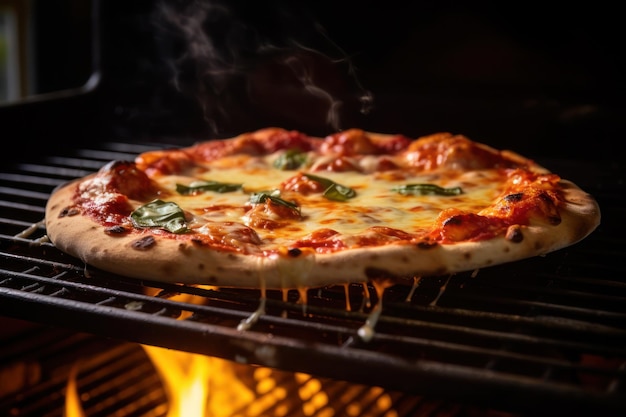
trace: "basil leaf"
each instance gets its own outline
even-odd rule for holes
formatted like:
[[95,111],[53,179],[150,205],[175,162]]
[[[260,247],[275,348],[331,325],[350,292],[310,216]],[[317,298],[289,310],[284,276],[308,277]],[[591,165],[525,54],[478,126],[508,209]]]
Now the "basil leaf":
[[268,199],[274,203],[285,206],[297,212],[299,215],[301,211],[299,206],[292,202],[280,198],[280,190],[274,190],[272,191],[263,191],[252,194],[250,198],[250,204],[260,204],[265,203]]
[[338,201],[345,201],[349,199],[354,197],[356,194],[353,189],[334,183],[324,191],[323,196],[329,200]]
[[420,184],[409,184],[398,187],[392,188],[392,191],[395,191],[403,195],[437,195],[448,196],[459,195],[463,193],[461,187],[456,187],[446,188],[438,186],[433,184],[418,183]]
[[167,202],[157,199],[138,208],[131,213],[131,217],[137,227],[157,227],[165,229],[176,234],[188,232],[189,230],[186,223],[183,210],[175,203],[171,202]]
[[356,192],[352,188],[336,183],[329,179],[306,173],[302,174],[312,180],[319,183],[326,188],[323,194],[324,197],[330,200],[339,201],[345,201],[356,196]]
[[184,195],[188,195],[198,191],[200,192],[211,191],[222,193],[230,192],[238,190],[242,188],[242,184],[224,183],[213,181],[196,181],[187,186],[180,184],[176,183],[176,191],[180,194]]
[[274,167],[281,170],[294,170],[303,166],[307,159],[306,153],[302,152],[298,149],[289,149],[278,157],[273,164]]

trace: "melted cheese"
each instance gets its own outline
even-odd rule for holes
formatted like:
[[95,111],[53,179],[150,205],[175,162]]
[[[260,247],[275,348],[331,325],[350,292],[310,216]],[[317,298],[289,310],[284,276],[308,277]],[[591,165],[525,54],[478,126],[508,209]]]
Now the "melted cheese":
[[[281,199],[297,202],[301,212],[301,219],[282,219],[278,227],[254,228],[267,251],[287,246],[324,228],[338,232],[342,241],[352,244],[351,237],[365,235],[371,226],[383,226],[418,235],[429,229],[441,211],[450,207],[477,212],[491,205],[503,191],[501,172],[490,170],[463,172],[446,170],[425,173],[405,168],[401,170],[376,173],[316,171],[312,172],[305,169],[298,171],[276,169],[272,165],[275,155],[256,157],[237,155],[237,158],[226,158],[218,164],[213,163],[194,177],[162,176],[157,180],[161,186],[171,191],[171,199],[193,216],[190,226],[201,233],[208,233],[204,225],[208,222],[225,224],[223,233],[233,235],[232,239],[237,240],[237,227],[230,224],[245,225],[249,224],[246,213],[252,193],[281,189],[281,184],[301,172],[308,172],[354,189],[357,196],[346,201],[339,202],[328,200],[321,193],[303,194],[292,191],[281,192]],[[198,180],[242,184],[242,189],[234,192],[220,193],[209,191],[194,195],[178,195],[175,190],[177,182],[186,185]],[[424,195],[401,195],[392,189],[411,183],[426,183],[446,187],[462,187],[463,194],[456,196]],[[374,165],[371,161],[374,157],[368,155],[368,164]]]

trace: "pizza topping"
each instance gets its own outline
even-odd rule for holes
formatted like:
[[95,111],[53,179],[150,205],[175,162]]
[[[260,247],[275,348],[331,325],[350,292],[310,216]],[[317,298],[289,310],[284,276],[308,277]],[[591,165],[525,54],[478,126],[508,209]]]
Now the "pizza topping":
[[155,227],[162,228],[170,232],[176,234],[189,232],[185,219],[184,211],[175,203],[171,202],[167,202],[157,199],[138,208],[130,214],[135,225],[142,228],[147,227]]
[[329,179],[310,174],[302,174],[309,179],[314,181],[322,185],[324,189],[323,196],[329,200],[338,201],[345,201],[352,198],[356,197],[356,192],[352,188],[336,183]]
[[443,168],[451,170],[474,170],[496,168],[505,168],[515,166],[515,161],[507,158],[501,153],[485,145],[474,142],[461,135],[452,135],[448,133],[440,133],[417,139],[409,145],[405,157],[409,165],[428,171]]
[[144,172],[149,176],[159,175],[182,174],[197,166],[191,154],[185,150],[168,149],[170,150],[158,150],[145,152],[141,154],[135,159],[135,163],[138,169]]
[[506,192],[513,194],[521,189],[529,187],[544,189],[548,190],[556,188],[557,185],[561,179],[558,175],[549,173],[542,173],[524,169],[512,169],[504,171],[508,179],[507,182],[508,188]]
[[384,157],[379,157],[374,159],[375,165],[369,167],[363,159],[359,162],[363,172],[372,173],[387,171],[397,170],[399,167],[395,161],[390,158]]
[[126,161],[111,161],[99,170],[97,174],[88,181],[81,184],[79,192],[91,195],[100,195],[104,193],[119,193],[131,199],[135,199],[140,200],[149,198],[157,193],[159,188],[135,163]]
[[258,155],[267,155],[287,149],[300,149],[303,151],[308,151],[313,149],[311,138],[297,131],[289,131],[277,128],[268,128],[256,132],[243,134],[230,140],[218,140],[206,141],[192,147],[189,151],[199,161],[213,161],[231,155],[237,154]]
[[359,129],[350,129],[343,132],[337,133],[326,137],[321,147],[321,152],[325,154],[334,154],[344,156],[365,155],[378,153],[378,149],[372,142],[366,133]]
[[461,187],[456,187],[446,188],[431,184],[420,183],[418,184],[409,184],[397,187],[392,188],[392,191],[395,191],[403,195],[443,195],[441,196],[459,195],[463,193]]
[[353,244],[363,247],[370,246],[376,246],[389,243],[393,241],[403,241],[407,242],[411,241],[414,237],[412,234],[395,228],[384,226],[373,226],[364,231],[366,232],[355,237]]
[[112,161],[104,166],[94,175],[79,183],[75,191],[74,202],[83,209],[84,213],[106,226],[128,223],[127,217],[133,209],[130,199],[142,201],[155,196],[159,193],[159,186],[152,180],[132,162],[120,161]]
[[269,202],[280,206],[287,207],[292,212],[296,212],[299,218],[300,214],[300,207],[295,203],[280,198],[280,190],[274,190],[272,191],[265,191],[253,193],[250,198],[250,204],[257,205]]
[[394,237],[396,239],[409,241],[414,238],[414,235],[405,231],[396,228],[385,226],[371,226],[368,230],[372,231],[384,236]]
[[480,214],[492,216],[507,220],[509,224],[513,223],[527,225],[532,220],[546,222],[553,225],[558,225],[561,221],[561,217],[556,203],[557,199],[556,195],[546,190],[530,187],[525,187],[522,191],[507,195],[497,201],[491,206],[481,211]]
[[252,209],[247,212],[243,218],[244,222],[249,226],[267,230],[272,230],[287,226],[291,220],[301,220],[301,215],[300,208],[297,204],[280,198],[276,192],[270,193],[262,192],[253,194],[250,201],[253,205]]
[[334,230],[326,228],[321,228],[299,240],[294,242],[293,246],[299,248],[311,248],[315,249],[319,252],[329,252],[346,247],[345,243],[339,238],[340,234]]
[[129,223],[128,215],[132,212],[133,208],[127,197],[118,193],[103,193],[95,196],[90,192],[79,194],[75,199],[76,203],[82,208],[84,214],[90,216],[95,220],[106,227],[116,225]]
[[234,191],[242,189],[242,184],[225,183],[214,181],[195,181],[187,186],[182,184],[176,183],[176,191],[180,194],[184,195],[195,194],[207,191],[211,191],[219,193],[225,193]]
[[306,195],[314,193],[322,193],[326,188],[319,182],[313,180],[301,173],[300,173],[288,179],[281,184],[281,189],[288,191],[293,191],[303,195]]
[[357,161],[347,157],[343,156],[332,156],[334,157],[322,158],[318,159],[317,161],[311,168],[312,171],[346,172],[354,171],[358,172],[362,171]]
[[255,137],[263,146],[265,154],[271,154],[275,152],[287,149],[299,149],[304,152],[313,150],[314,148],[312,138],[298,131],[288,130],[277,128],[269,128],[258,131]]
[[398,134],[394,135],[388,135],[381,138],[380,136],[373,136],[372,139],[378,150],[378,154],[384,157],[385,156],[394,155],[402,152],[406,150],[413,141],[413,140],[403,135]]
[[485,216],[474,213],[469,213],[455,208],[451,208],[442,211],[438,217],[435,228],[432,233],[436,240],[442,243],[446,243],[466,241],[476,241],[491,238],[501,233],[507,225],[505,221],[499,218]]
[[255,230],[241,223],[235,222],[208,222],[196,230],[193,240],[196,243],[207,243],[215,247],[227,250],[239,250],[245,253],[255,253],[259,252],[258,246],[262,243],[261,239],[255,231]]
[[303,152],[298,149],[290,149],[279,155],[277,159],[274,160],[273,165],[276,168],[282,170],[293,170],[297,169],[301,167],[306,163],[307,159],[307,154]]

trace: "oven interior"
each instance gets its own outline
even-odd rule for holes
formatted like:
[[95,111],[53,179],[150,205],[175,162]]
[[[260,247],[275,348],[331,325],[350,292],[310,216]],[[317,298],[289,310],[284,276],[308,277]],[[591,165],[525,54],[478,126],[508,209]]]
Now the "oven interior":
[[[371,47],[386,59],[356,58],[363,77],[321,85],[345,106],[341,120],[374,131],[396,131],[416,136],[442,130],[466,133],[470,138],[518,150],[591,193],[599,202],[603,215],[600,227],[583,242],[545,256],[450,276],[420,278],[412,285],[395,285],[380,296],[371,285],[338,286],[298,291],[268,291],[266,311],[248,330],[237,330],[238,324],[259,309],[260,291],[202,287],[134,280],[96,270],[62,253],[44,240],[43,211],[50,192],[64,182],[91,173],[113,159],[129,159],[146,150],[181,146],[258,127],[278,125],[316,133],[334,128],[319,101],[292,99],[294,78],[254,90],[237,90],[232,97],[213,96],[217,105],[199,108],[197,98],[172,88],[170,67],[155,64],[156,53],[179,51],[179,37],[147,43],[154,35],[155,1],[92,3],[89,12],[93,42],[87,46],[94,70],[84,86],[0,106],[3,144],[12,143],[14,151],[5,153],[0,171],[0,312],[5,321],[0,349],[2,385],[0,408],[5,415],[40,415],[61,406],[71,364],[79,357],[84,358],[79,380],[89,415],[163,415],[165,393],[139,344],[159,346],[228,360],[244,383],[254,384],[254,371],[266,370],[277,384],[295,389],[314,379],[331,400],[345,405],[334,415],[349,414],[348,404],[368,404],[371,413],[384,392],[396,415],[552,415],[556,413],[618,415],[626,412],[626,287],[624,264],[626,186],[620,133],[625,114],[615,99],[624,86],[612,78],[614,67],[608,68],[602,83],[615,82],[609,93],[576,79],[576,66],[561,84],[534,79],[535,83],[481,82],[486,69],[475,63],[462,80],[453,69],[440,74],[431,49],[427,66],[411,76],[397,71],[403,65],[416,70],[402,48]],[[461,31],[490,13],[470,14],[463,6],[448,12],[421,9],[417,21]],[[255,67],[254,77],[285,76],[283,64],[290,43],[276,43],[270,59]],[[297,60],[331,79],[337,69],[316,53]],[[410,38],[406,8],[383,40]],[[372,340],[365,342],[356,335],[377,307],[382,307]],[[376,16],[392,17],[389,9],[368,3],[358,16],[370,25]],[[337,36],[345,20],[327,22],[329,33],[356,50],[356,35]],[[359,112],[364,104],[362,86],[372,87],[375,106],[367,114]],[[231,86],[252,78],[237,73],[222,81]],[[285,110],[304,106],[310,117],[302,119]],[[475,31],[495,48],[501,38]],[[213,78],[202,89],[217,94]],[[128,374],[133,367],[131,378],[120,383],[117,372]],[[308,415],[290,405],[290,415]],[[464,52],[481,50],[469,41]],[[621,63],[618,57],[598,56],[613,63]],[[242,106],[243,94],[257,94]],[[188,77],[197,82],[196,67]]]

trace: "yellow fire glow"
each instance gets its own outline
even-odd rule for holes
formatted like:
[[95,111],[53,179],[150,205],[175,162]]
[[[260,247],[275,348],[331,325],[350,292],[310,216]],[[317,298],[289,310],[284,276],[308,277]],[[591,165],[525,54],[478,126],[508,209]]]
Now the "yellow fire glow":
[[79,366],[79,362],[76,362],[70,370],[68,382],[66,387],[65,404],[65,412],[64,417],[85,417],[84,409],[83,411],[81,404],[78,392],[77,385],[77,375]]
[[144,345],[143,347],[155,366],[161,377],[168,395],[169,407],[168,417],[228,417],[233,415],[233,411],[243,408],[255,399],[255,394],[243,384],[239,380],[235,374],[233,366],[227,361],[217,358],[196,354],[157,347]]
[[[397,417],[392,397],[381,388],[338,382],[339,392],[337,387],[331,389],[336,399],[331,400],[324,384],[320,379],[305,373],[294,373],[292,381],[298,386],[293,392],[290,385],[282,385],[279,381],[287,381],[282,373],[266,367],[255,367],[253,373],[253,383],[249,386],[243,383],[237,373],[238,365],[223,359],[147,345],[141,345],[159,374],[168,398],[167,417],[258,417],[270,415],[277,417],[293,415],[324,417],[346,416],[363,417],[376,416]],[[78,362],[71,370],[66,390],[65,417],[87,417],[82,408],[77,385]]]
[[[265,367],[254,367],[253,372],[253,381],[247,386],[236,372],[244,366],[219,358],[147,345],[141,345],[159,374],[168,398],[167,417],[258,417],[270,415],[280,417],[294,414],[318,417],[352,416],[365,417],[374,416],[397,417],[392,398],[381,388],[340,382],[338,386],[342,387],[338,398],[332,401],[322,380],[305,373],[294,373],[291,380],[297,385],[297,390],[290,391],[291,386],[278,382],[287,380],[281,372]],[[77,385],[78,363],[71,369],[66,391],[65,417],[87,417],[82,407]],[[190,295],[177,295],[173,298],[193,302]],[[337,397],[337,387],[333,391]]]

